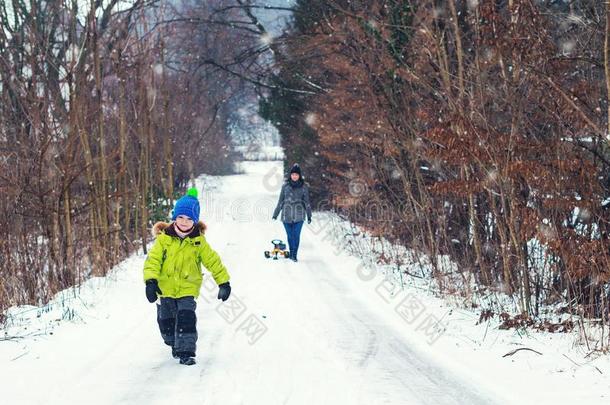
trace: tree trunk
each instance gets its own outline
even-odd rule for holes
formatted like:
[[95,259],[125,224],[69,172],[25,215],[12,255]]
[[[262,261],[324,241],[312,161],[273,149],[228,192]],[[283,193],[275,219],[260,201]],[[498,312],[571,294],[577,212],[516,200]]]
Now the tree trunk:
[[610,143],[610,0],[606,0],[606,27],[604,43],[604,71],[606,74],[606,103],[608,106],[607,114],[608,114],[606,118],[608,122],[606,132],[606,142]]

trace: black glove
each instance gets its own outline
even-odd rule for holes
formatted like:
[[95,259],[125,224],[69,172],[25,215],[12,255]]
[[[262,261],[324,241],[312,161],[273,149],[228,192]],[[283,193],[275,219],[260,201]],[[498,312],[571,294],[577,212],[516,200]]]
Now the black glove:
[[311,217],[308,217],[307,222],[309,224],[311,224]]
[[157,294],[162,294],[162,292],[159,288],[158,285],[158,281],[155,279],[150,279],[146,281],[146,296],[148,300],[150,303],[154,303],[157,299]]
[[224,302],[225,301],[229,298],[231,291],[230,283],[226,282],[221,284],[220,283],[219,288],[218,299],[220,299]]
[[277,216],[273,216],[272,219],[272,220],[276,220],[277,218]]

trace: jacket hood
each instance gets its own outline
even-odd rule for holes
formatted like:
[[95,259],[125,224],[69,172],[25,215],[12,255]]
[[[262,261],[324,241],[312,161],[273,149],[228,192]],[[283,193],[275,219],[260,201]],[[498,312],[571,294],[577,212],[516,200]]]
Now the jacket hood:
[[[173,225],[173,221],[172,223],[160,221],[156,223],[155,223],[152,229],[152,233],[154,237],[156,237],[163,232],[168,228]],[[198,230],[200,234],[204,234],[207,228],[207,226],[201,221],[199,221],[194,228]]]

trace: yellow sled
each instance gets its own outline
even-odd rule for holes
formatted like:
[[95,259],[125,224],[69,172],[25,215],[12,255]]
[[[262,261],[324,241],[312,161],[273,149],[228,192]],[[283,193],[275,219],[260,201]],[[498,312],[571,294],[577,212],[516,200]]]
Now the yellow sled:
[[285,250],[286,248],[286,244],[280,240],[279,239],[275,239],[271,241],[274,247],[273,250],[269,251],[265,251],[264,254],[266,258],[271,258],[271,256],[274,260],[278,260],[278,256],[282,256],[288,259],[290,255],[289,251]]

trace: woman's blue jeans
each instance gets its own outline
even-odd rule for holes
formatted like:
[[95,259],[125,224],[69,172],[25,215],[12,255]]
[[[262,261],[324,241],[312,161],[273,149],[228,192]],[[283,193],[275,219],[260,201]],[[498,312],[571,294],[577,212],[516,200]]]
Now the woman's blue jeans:
[[287,235],[288,242],[290,254],[290,258],[296,259],[298,251],[301,231],[303,225],[303,221],[292,223],[283,222]]

